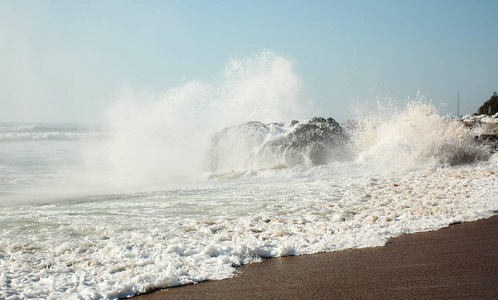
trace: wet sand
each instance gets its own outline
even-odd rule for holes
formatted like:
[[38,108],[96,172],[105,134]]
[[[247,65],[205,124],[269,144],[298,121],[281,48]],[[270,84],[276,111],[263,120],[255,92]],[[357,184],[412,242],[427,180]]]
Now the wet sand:
[[498,215],[488,219],[453,225],[436,231],[410,234],[391,239],[386,246],[373,248],[355,249],[329,253],[269,259],[264,261],[239,268],[240,273],[234,278],[216,281],[208,281],[197,284],[166,289],[132,298],[138,300],[167,299],[498,299]]

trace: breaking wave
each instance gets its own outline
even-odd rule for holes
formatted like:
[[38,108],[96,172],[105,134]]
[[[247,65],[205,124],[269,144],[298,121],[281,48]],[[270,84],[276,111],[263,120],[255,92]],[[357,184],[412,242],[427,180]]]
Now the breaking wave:
[[395,110],[387,117],[372,116],[358,123],[354,133],[354,143],[358,161],[383,165],[398,169],[416,168],[420,166],[435,167],[433,166],[455,165],[487,159],[490,155],[488,149],[475,142],[476,133],[461,122],[441,116],[433,105],[418,101],[407,103],[404,108]]
[[233,177],[234,173],[241,175],[244,171],[255,170],[278,169],[299,166],[309,167],[341,162],[363,167],[365,171],[379,171],[406,170],[430,167],[459,165],[489,159],[490,150],[476,141],[476,132],[461,122],[441,117],[433,105],[417,102],[411,102],[404,109],[396,110],[389,116],[371,116],[359,121],[350,121],[342,126],[333,119],[315,118],[309,120],[264,124],[260,122],[250,122],[237,126],[226,128],[213,136],[208,153],[208,171],[221,174],[221,178]]
[[292,61],[270,52],[263,52],[248,58],[230,61],[225,68],[221,79],[209,83],[194,81],[170,90],[160,97],[148,97],[127,92],[107,110],[107,128],[110,138],[106,143],[99,143],[87,148],[87,160],[93,164],[90,168],[108,171],[104,178],[112,178],[113,184],[124,185],[201,178],[225,177],[224,174],[231,174],[228,178],[254,174],[264,170],[301,169],[333,165],[331,169],[354,169],[360,172],[377,172],[405,170],[464,164],[485,160],[490,156],[488,149],[475,141],[477,131],[461,123],[442,116],[430,102],[424,99],[410,101],[403,106],[380,106],[377,112],[340,124],[332,118],[345,119],[341,116],[309,118],[316,114],[311,104],[301,100],[300,93],[301,81],[295,73]]
[[124,183],[131,181],[149,182],[153,180],[161,181],[173,178],[197,177],[204,172],[205,161],[211,136],[225,127],[252,121],[271,122],[275,120],[285,120],[295,118],[306,118],[310,105],[299,100],[300,80],[294,71],[292,61],[270,52],[263,52],[248,58],[231,60],[224,69],[221,79],[209,83],[196,81],[186,83],[179,87],[170,90],[160,97],[152,98],[144,97],[128,92],[110,107],[107,114],[107,128],[112,136],[109,144],[103,150],[101,146],[92,152],[99,156],[105,152],[107,166],[115,179]]
[[29,141],[72,140],[89,140],[106,138],[107,134],[97,129],[90,129],[79,126],[69,127],[56,124],[52,126],[21,125],[0,126],[0,142],[21,141]]

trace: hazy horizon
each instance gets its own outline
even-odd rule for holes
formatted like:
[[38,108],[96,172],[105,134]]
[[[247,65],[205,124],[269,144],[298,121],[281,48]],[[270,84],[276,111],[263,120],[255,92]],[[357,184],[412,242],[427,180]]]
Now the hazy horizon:
[[460,94],[460,114],[471,114],[498,89],[498,58],[496,54],[498,30],[494,20],[498,14],[498,1],[312,1],[244,1],[149,1],[145,3],[130,1],[94,1],[76,2],[54,1],[1,1],[0,6],[0,122],[91,123],[102,121],[107,108],[125,95],[135,95],[138,102],[154,101],[176,89],[192,82],[213,85],[222,80],[227,65],[233,60],[245,60],[267,50],[292,63],[292,71],[299,79],[299,89],[296,93],[302,103],[311,103],[309,116],[318,115],[343,120],[354,117],[354,109],[358,107],[373,107],[386,99],[400,102],[420,96],[430,100],[445,114],[456,115],[456,98]]

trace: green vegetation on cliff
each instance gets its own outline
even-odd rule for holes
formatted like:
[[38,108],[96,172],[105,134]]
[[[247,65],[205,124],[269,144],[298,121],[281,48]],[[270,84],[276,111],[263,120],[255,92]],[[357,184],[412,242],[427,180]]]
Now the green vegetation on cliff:
[[496,92],[494,92],[493,96],[480,107],[477,112],[479,114],[490,114],[492,115],[498,112],[498,96]]

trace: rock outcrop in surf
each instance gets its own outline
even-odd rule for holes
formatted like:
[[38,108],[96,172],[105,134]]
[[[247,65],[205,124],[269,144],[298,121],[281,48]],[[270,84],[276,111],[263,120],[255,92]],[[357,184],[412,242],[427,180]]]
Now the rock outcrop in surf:
[[495,153],[498,152],[498,113],[491,116],[485,115],[473,115],[475,116],[468,115],[464,116],[461,120],[462,123],[472,130],[478,132],[475,137],[475,141],[480,144],[487,146],[491,153]]
[[342,126],[332,118],[315,117],[309,120],[278,123],[249,122],[236,126],[226,128],[212,136],[207,155],[206,170],[220,178],[232,178],[241,176],[250,171],[255,171],[300,166],[308,167],[328,164],[332,162],[338,162],[358,160],[364,162],[371,161],[374,166],[376,161],[385,161],[386,164],[404,166],[415,168],[421,164],[427,163],[442,166],[467,164],[486,160],[497,151],[495,127],[496,116],[476,119],[464,118],[463,122],[468,128],[457,122],[445,120],[434,113],[427,124],[423,125],[420,120],[420,114],[426,114],[425,110],[406,115],[401,114],[387,121],[371,122],[347,122]]
[[285,123],[272,123],[266,124],[259,122],[250,122],[237,126],[226,128],[213,136],[209,149],[208,158],[208,172],[221,172],[229,170],[256,170],[301,165],[322,165],[334,160],[343,160],[348,159],[349,138],[342,127],[332,118],[316,117],[306,121],[293,121]]

